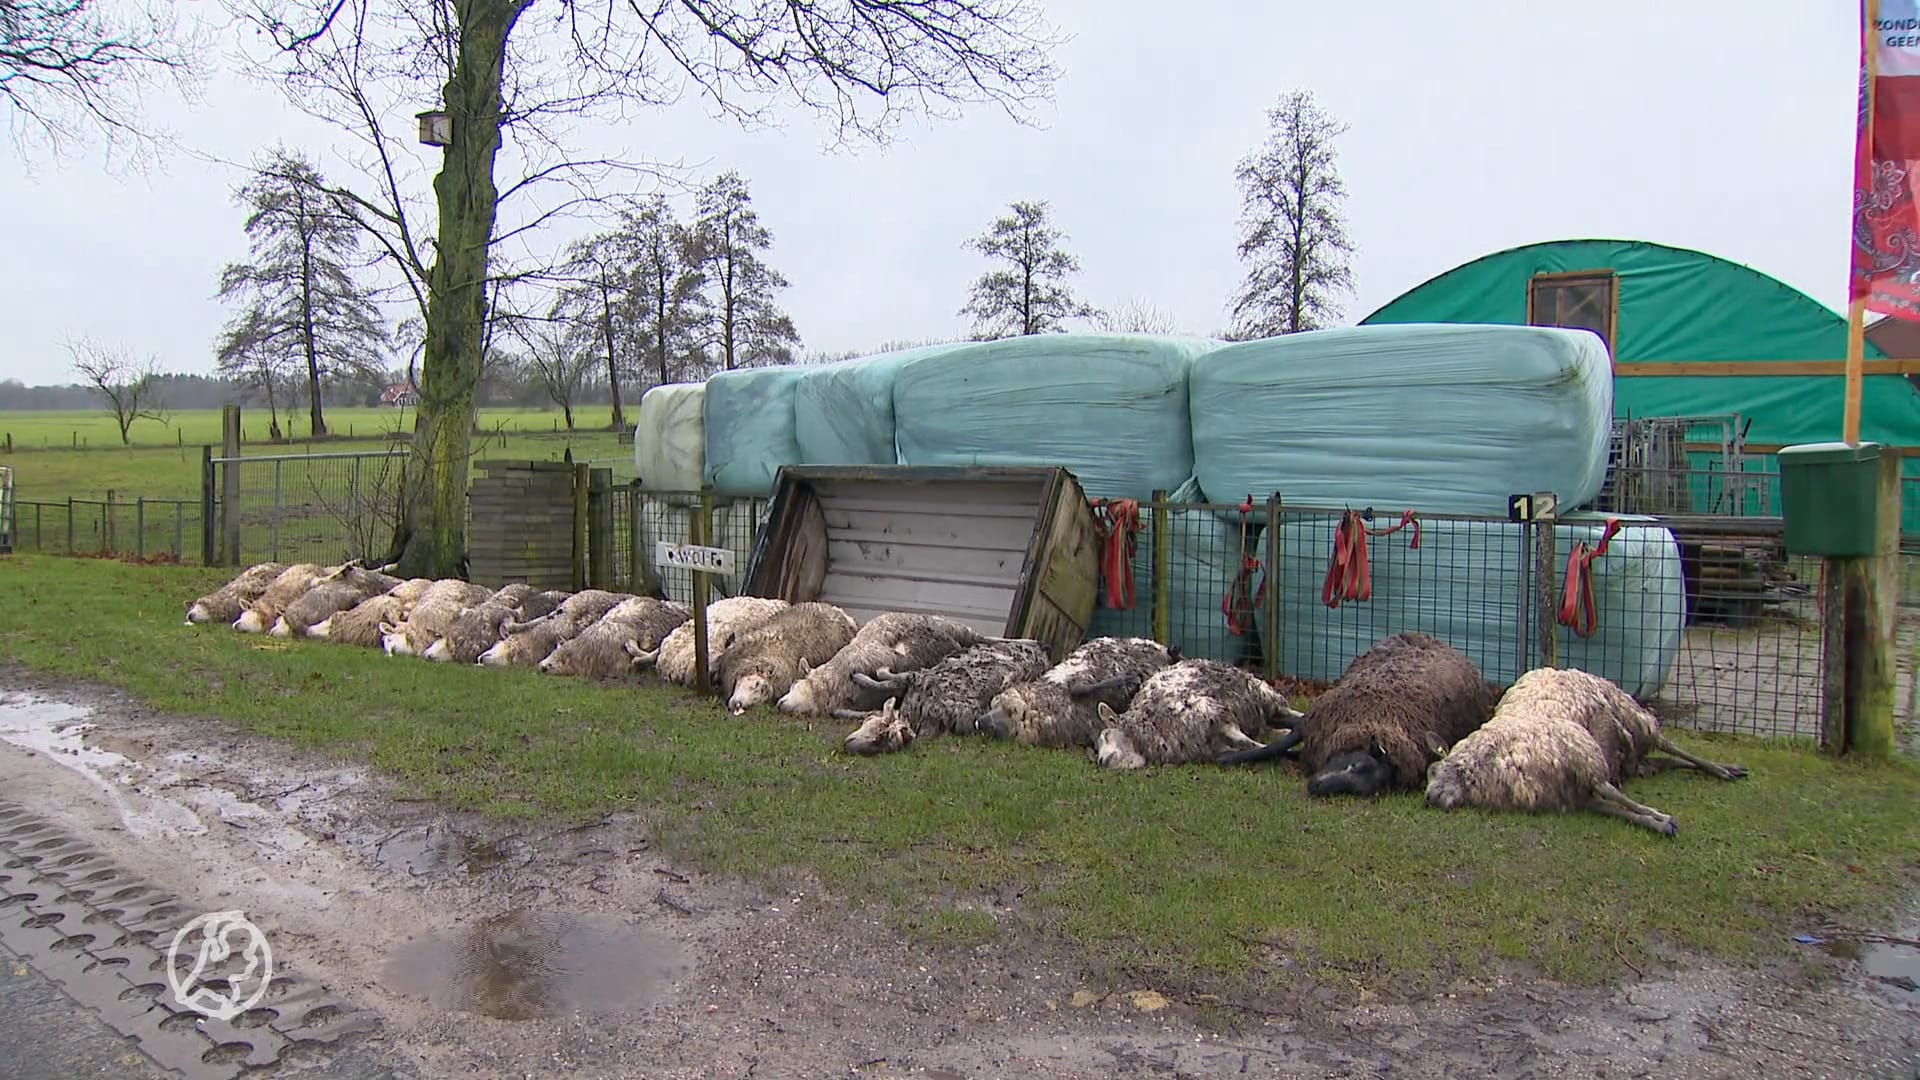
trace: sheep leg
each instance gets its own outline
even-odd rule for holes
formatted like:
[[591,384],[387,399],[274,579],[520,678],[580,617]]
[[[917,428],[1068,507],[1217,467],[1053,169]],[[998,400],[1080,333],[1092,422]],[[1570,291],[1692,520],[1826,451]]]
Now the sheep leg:
[[1238,751],[1245,751],[1255,749],[1263,749],[1264,745],[1246,734],[1237,724],[1227,723],[1216,730],[1216,735],[1227,743],[1231,749]]
[[1674,743],[1661,733],[1655,733],[1654,748],[1680,760],[1646,758],[1646,765],[1650,771],[1656,772],[1674,768],[1692,767],[1723,780],[1731,781],[1748,775],[1744,766],[1716,763],[1695,755]]
[[1595,790],[1594,797],[1586,804],[1589,810],[1621,818],[1667,836],[1673,836],[1677,831],[1677,824],[1672,817],[1656,809],[1631,799],[1611,783],[1602,782]]
[[1263,745],[1256,744],[1254,748],[1229,753],[1216,758],[1216,764],[1223,765],[1246,764],[1283,756],[1300,744],[1304,739],[1305,733],[1297,729],[1293,729]]

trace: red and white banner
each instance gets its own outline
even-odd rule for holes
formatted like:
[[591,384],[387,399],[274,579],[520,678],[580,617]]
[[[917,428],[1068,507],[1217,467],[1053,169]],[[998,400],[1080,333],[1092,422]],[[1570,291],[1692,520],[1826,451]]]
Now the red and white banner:
[[[1920,320],[1920,170],[1920,0],[1861,0],[1861,59],[1857,121],[1850,301],[1864,300],[1867,311]],[[1869,95],[1869,49],[1873,50],[1873,78]]]

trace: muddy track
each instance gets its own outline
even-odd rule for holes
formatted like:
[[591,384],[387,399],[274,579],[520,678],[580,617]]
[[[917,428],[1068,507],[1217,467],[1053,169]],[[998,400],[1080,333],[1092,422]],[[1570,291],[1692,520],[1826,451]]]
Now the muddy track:
[[1168,1076],[1782,1076],[1916,1077],[1920,1053],[1920,999],[1810,949],[1805,962],[1832,975],[1810,984],[1798,965],[1754,973],[1688,963],[1608,990],[1579,990],[1516,979],[1453,986],[1433,997],[1396,1002],[1297,979],[1286,992],[1230,1008],[1231,1029],[1213,1026],[1224,1006],[1169,987],[1092,981],[1071,954],[1045,942],[1016,939],[977,949],[928,948],[903,939],[877,915],[852,914],[803,878],[777,888],[712,877],[655,851],[642,816],[618,814],[578,827],[492,822],[393,799],[366,768],[307,755],[207,720],[156,715],[114,692],[87,685],[53,685],[0,666],[0,789],[38,822],[122,873],[174,898],[169,918],[239,908],[270,937],[277,966],[363,1013],[356,1039],[434,1076],[706,1077],[897,1076],[1024,1078]]

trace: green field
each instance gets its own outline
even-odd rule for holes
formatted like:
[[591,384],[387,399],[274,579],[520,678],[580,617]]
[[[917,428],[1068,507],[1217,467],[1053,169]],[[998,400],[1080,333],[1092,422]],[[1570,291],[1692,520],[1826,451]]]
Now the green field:
[[650,821],[666,851],[712,870],[780,881],[788,870],[816,873],[851,906],[875,905],[901,930],[942,943],[1066,941],[1098,969],[1135,971],[1198,994],[1309,978],[1408,990],[1512,963],[1580,983],[1681,963],[1694,951],[1745,963],[1790,955],[1793,935],[1828,919],[1877,922],[1904,898],[1920,865],[1920,767],[1839,762],[1800,747],[1675,732],[1679,743],[1752,771],[1731,785],[1683,771],[1631,782],[1630,794],[1677,816],[1681,832],[1670,840],[1591,813],[1556,817],[1432,812],[1413,794],[1368,801],[1308,801],[1299,776],[1279,769],[1157,768],[1122,775],[1095,769],[1083,755],[952,738],[926,740],[904,753],[860,760],[838,751],[844,723],[805,724],[764,710],[732,719],[715,702],[646,682],[604,686],[529,672],[429,664],[321,642],[283,643],[181,624],[182,603],[224,579],[223,572],[17,555],[0,575],[0,655],[46,675],[110,681],[156,709],[215,718],[297,745],[368,762],[401,782],[408,796],[497,814],[573,820],[630,808]]

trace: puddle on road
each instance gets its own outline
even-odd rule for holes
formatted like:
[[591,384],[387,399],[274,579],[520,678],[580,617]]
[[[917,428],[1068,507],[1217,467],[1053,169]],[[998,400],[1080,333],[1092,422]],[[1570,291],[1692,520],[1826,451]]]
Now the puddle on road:
[[419,876],[459,873],[477,875],[505,864],[510,858],[505,841],[489,841],[437,825],[425,825],[380,836],[365,836],[348,839],[351,844],[370,846],[372,858],[385,867],[405,874]]
[[1889,936],[1900,940],[1885,941],[1875,940],[1872,934],[1865,939],[1846,937],[1827,938],[1818,947],[1835,958],[1859,964],[1864,977],[1872,983],[1896,991],[1903,991],[1906,999],[1920,1006],[1920,944],[1920,924],[1904,928]]
[[93,710],[27,694],[0,693],[0,737],[17,746],[45,754],[105,786],[111,787],[110,774],[134,763],[127,756],[88,742],[83,738],[94,728],[87,720]]
[[614,919],[515,909],[448,933],[408,943],[391,957],[384,972],[389,989],[425,998],[435,1006],[509,1020],[533,1020],[582,1013],[613,1013],[643,1005],[664,994],[684,968],[677,945]]

